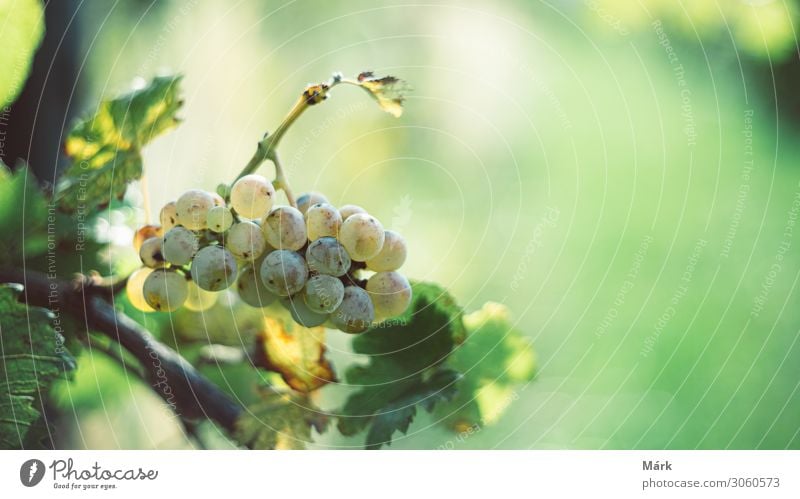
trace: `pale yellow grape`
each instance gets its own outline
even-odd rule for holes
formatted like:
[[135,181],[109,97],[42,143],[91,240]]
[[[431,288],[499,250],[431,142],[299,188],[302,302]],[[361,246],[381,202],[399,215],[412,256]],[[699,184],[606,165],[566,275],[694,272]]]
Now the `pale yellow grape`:
[[164,267],[165,261],[163,254],[163,239],[160,237],[151,237],[143,242],[139,251],[139,255],[142,262],[146,267],[155,268]]
[[210,231],[217,233],[222,233],[228,230],[233,223],[234,219],[230,209],[225,206],[215,206],[209,210],[207,217],[207,226]]
[[317,192],[303,193],[301,196],[297,198],[297,207],[300,212],[305,215],[308,209],[312,206],[316,204],[323,203],[328,203],[328,199],[320,193]]
[[209,192],[213,200],[214,205],[215,207],[220,206],[225,206],[225,201],[223,197],[216,192]]
[[303,293],[303,298],[310,309],[316,313],[321,314],[327,314],[332,312],[340,305],[343,298],[344,290],[344,286],[338,278],[332,276],[319,274],[312,277],[306,283]]
[[219,295],[218,293],[204,290],[197,286],[193,281],[189,280],[187,283],[187,298],[184,303],[184,307],[190,310],[197,312],[205,311],[213,306],[216,302]]
[[239,274],[236,287],[240,298],[248,305],[259,308],[268,306],[277,299],[277,295],[269,291],[264,285],[261,279],[258,269],[255,265],[246,265]]
[[303,247],[307,241],[307,236],[305,222],[302,213],[298,210],[290,206],[281,206],[272,210],[263,221],[262,226],[266,241],[269,245],[275,248],[296,251]]
[[366,289],[374,306],[375,316],[381,319],[392,317],[402,314],[407,309],[411,302],[412,294],[411,287],[406,277],[396,272],[378,272],[369,278],[367,282]]
[[259,219],[267,214],[272,207],[274,200],[275,191],[273,185],[265,177],[255,174],[251,174],[238,179],[234,184],[231,190],[230,197],[231,205],[236,212],[242,216],[251,219]]
[[314,272],[338,277],[343,275],[350,269],[352,262],[345,248],[334,237],[322,237],[310,243],[306,251],[305,255],[308,267]]
[[156,311],[173,311],[177,309],[186,301],[188,288],[186,278],[182,275],[172,270],[158,269],[149,274],[146,278],[143,285],[143,294],[146,302]]
[[162,229],[165,232],[169,230],[178,224],[177,209],[176,202],[172,201],[164,205],[161,210],[159,214],[159,218]]
[[339,208],[339,212],[341,217],[343,221],[353,215],[358,213],[365,214],[368,212],[361,207],[356,205],[349,204],[343,206]]
[[399,269],[405,261],[407,253],[407,248],[405,240],[401,235],[394,231],[390,230],[386,230],[383,245],[381,251],[374,257],[366,261],[367,268],[376,272],[387,271],[393,271]]
[[329,204],[325,203],[319,203],[310,207],[305,214],[307,234],[308,240],[313,241],[325,236],[337,237],[342,221],[341,216],[336,208]]
[[190,263],[198,248],[199,244],[197,236],[193,232],[182,226],[176,226],[168,231],[163,238],[163,246],[162,253],[165,260],[174,265],[185,265]]
[[193,189],[186,192],[179,197],[176,203],[177,219],[178,223],[191,230],[201,230],[206,228],[208,211],[214,206],[214,200],[210,193],[201,190]]
[[367,292],[363,289],[357,286],[349,286],[344,289],[343,299],[340,305],[330,316],[331,322],[341,331],[353,334],[363,332],[371,326],[375,317],[374,307]]
[[163,236],[163,232],[161,226],[155,225],[144,225],[135,232],[133,242],[134,249],[138,252],[141,248],[141,246],[144,241],[153,237],[159,237]]
[[264,285],[272,292],[280,296],[290,296],[302,290],[306,282],[308,275],[308,268],[304,259],[299,254],[292,251],[284,250],[276,250],[265,257],[260,268],[260,276]]
[[126,292],[129,302],[138,310],[146,312],[152,312],[155,310],[146,302],[143,292],[143,286],[146,279],[154,270],[145,266],[132,272],[128,278],[126,285]]
[[236,278],[237,272],[237,264],[234,256],[227,250],[219,246],[207,246],[198,251],[192,261],[191,270],[192,280],[201,288],[208,291],[220,291],[227,288],[233,283]]
[[329,318],[329,314],[325,313],[318,313],[311,309],[298,294],[293,297],[289,297],[281,298],[281,303],[290,313],[294,321],[305,327],[315,327],[323,324]]
[[260,257],[264,252],[266,247],[266,243],[260,227],[255,223],[247,221],[243,221],[232,226],[227,233],[225,240],[226,248],[236,257],[243,260],[254,260]]
[[374,257],[381,251],[384,241],[385,236],[383,227],[379,221],[370,215],[366,214],[354,214],[344,221],[341,227],[339,235],[339,240],[346,250],[353,261],[363,262]]

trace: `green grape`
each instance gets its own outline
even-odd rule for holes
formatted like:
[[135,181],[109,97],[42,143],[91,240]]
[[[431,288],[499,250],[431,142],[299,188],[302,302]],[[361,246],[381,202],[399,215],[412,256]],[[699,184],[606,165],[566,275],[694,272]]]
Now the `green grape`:
[[407,309],[411,302],[412,294],[411,286],[406,278],[402,275],[396,272],[378,272],[369,278],[367,282],[366,289],[373,303],[376,317],[383,319],[396,316],[402,314]]
[[272,210],[263,221],[262,227],[267,242],[274,248],[295,251],[300,249],[306,244],[307,240],[305,223],[302,215],[299,210],[289,206],[281,206]]
[[265,177],[258,175],[252,174],[242,177],[236,181],[231,189],[230,197],[231,205],[236,212],[242,216],[251,219],[258,219],[266,215],[273,205],[275,192],[273,185]]
[[315,312],[322,314],[327,314],[333,312],[341,303],[344,293],[344,286],[338,278],[327,275],[317,275],[309,278],[305,286],[303,296],[308,307]]
[[209,210],[207,217],[207,226],[210,231],[217,233],[222,233],[228,230],[233,223],[234,219],[230,209],[225,206],[215,206]]
[[297,207],[302,214],[305,215],[308,209],[312,206],[316,204],[323,203],[328,203],[327,198],[323,195],[317,192],[303,193],[301,196],[297,198]]
[[227,288],[232,284],[236,277],[237,271],[237,266],[235,258],[229,251],[219,246],[214,245],[205,247],[199,250],[192,261],[191,272],[192,280],[202,289],[209,291],[220,291]]
[[276,250],[268,255],[263,261],[260,270],[260,275],[263,283],[268,290],[280,296],[289,296],[294,294],[301,290],[305,284],[307,279],[308,271],[305,260],[298,254],[294,252],[286,250]]
[[367,214],[367,211],[360,206],[348,204],[343,206],[339,208],[339,212],[342,220],[343,221],[350,217],[352,215],[360,213],[363,214]]
[[214,206],[214,200],[210,193],[201,190],[193,189],[186,192],[179,197],[176,203],[177,220],[179,224],[191,230],[201,230],[206,228],[208,211]]
[[293,297],[289,297],[281,298],[281,303],[290,313],[295,322],[305,327],[315,327],[323,324],[328,319],[329,314],[325,313],[321,314],[316,312],[309,308],[302,298],[298,294]]
[[394,231],[386,229],[384,241],[381,251],[374,257],[366,261],[367,269],[378,272],[385,271],[393,271],[399,269],[405,261],[407,253],[407,249],[405,240],[401,235]]
[[325,203],[319,203],[310,207],[305,214],[308,239],[313,241],[325,236],[337,237],[342,221],[340,214],[332,205]]
[[344,290],[343,300],[337,309],[331,314],[330,318],[335,327],[344,332],[353,334],[363,332],[371,326],[374,319],[374,309],[373,304],[367,292],[358,286],[347,286]]
[[172,201],[164,205],[161,210],[159,216],[160,223],[164,232],[169,230],[178,224],[177,209],[176,202]]
[[139,251],[139,255],[142,262],[145,266],[152,268],[157,268],[165,266],[165,259],[163,255],[163,239],[159,237],[151,237],[143,242]]
[[351,260],[345,248],[334,237],[322,237],[311,243],[309,245],[306,251],[306,258],[308,266],[312,271],[321,274],[329,275],[338,277],[344,275],[349,269],[351,265]]
[[339,240],[346,249],[352,260],[362,262],[370,259],[374,257],[381,251],[384,241],[385,236],[383,227],[378,220],[367,214],[353,214],[342,225],[340,231]]
[[260,277],[255,265],[246,265],[240,273],[237,282],[237,290],[240,298],[248,305],[259,308],[268,306],[276,300],[277,296],[265,287]]
[[146,302],[156,311],[173,311],[177,309],[186,301],[187,295],[187,282],[184,276],[172,270],[158,269],[150,273],[146,278],[143,285],[143,294]]
[[204,311],[212,307],[217,301],[219,294],[214,292],[203,290],[197,284],[190,280],[187,283],[187,298],[184,303],[184,307],[192,311],[199,312]]
[[154,310],[147,302],[144,297],[143,288],[144,283],[147,278],[154,270],[145,266],[132,272],[128,278],[126,284],[126,294],[132,306],[141,311],[148,312],[153,312]]
[[189,264],[197,251],[199,245],[197,236],[191,231],[181,226],[176,226],[168,231],[163,238],[163,256],[165,260],[174,265],[184,265]]
[[260,257],[264,252],[266,247],[266,243],[260,227],[256,223],[245,221],[233,225],[229,230],[225,238],[225,244],[227,249],[236,257],[243,260],[254,260]]

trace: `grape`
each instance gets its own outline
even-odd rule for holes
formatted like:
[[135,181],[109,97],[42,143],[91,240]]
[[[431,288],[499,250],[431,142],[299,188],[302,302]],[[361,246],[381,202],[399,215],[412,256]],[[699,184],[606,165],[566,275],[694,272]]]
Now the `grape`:
[[246,265],[240,273],[237,282],[237,288],[240,298],[248,305],[259,308],[267,306],[275,301],[277,296],[265,287],[256,269],[255,265]]
[[288,296],[298,292],[302,289],[306,282],[308,271],[305,260],[298,254],[294,252],[286,250],[277,250],[267,255],[262,264],[260,270],[260,275],[263,282],[267,289],[280,296]]
[[343,221],[350,217],[352,215],[360,213],[366,215],[367,211],[361,207],[356,205],[352,205],[348,204],[343,206],[339,208],[339,212],[341,217]]
[[266,243],[259,226],[253,222],[245,221],[233,225],[228,232],[225,241],[227,249],[235,256],[240,259],[247,260],[254,260],[260,257],[266,249]]
[[227,250],[219,246],[206,246],[197,253],[192,261],[191,272],[192,280],[202,289],[209,291],[220,291],[229,287],[235,279],[237,271],[237,265],[234,256]]
[[384,241],[381,251],[374,257],[366,261],[367,268],[376,272],[397,270],[402,266],[406,258],[407,250],[406,243],[403,237],[395,231],[386,230]]
[[326,314],[332,312],[340,305],[343,298],[344,290],[344,286],[340,280],[335,277],[327,275],[317,275],[310,278],[307,282],[304,291],[304,299],[309,308],[315,312]]
[[207,217],[207,225],[209,230],[216,233],[222,233],[228,230],[233,223],[233,216],[229,208],[222,206],[215,206],[209,210]]
[[187,297],[187,282],[184,276],[172,270],[158,269],[150,273],[146,278],[143,285],[143,294],[146,302],[156,311],[173,311],[179,308],[185,301]]
[[272,208],[275,191],[271,183],[265,178],[259,175],[251,174],[243,177],[237,180],[232,187],[230,195],[231,205],[235,211],[246,218],[257,219],[262,217]]
[[309,192],[301,195],[297,200],[297,207],[302,214],[305,215],[308,209],[312,206],[316,204],[323,203],[328,203],[327,198],[323,195],[319,193],[315,192]]
[[359,333],[365,331],[372,323],[374,319],[374,309],[373,304],[367,292],[361,288],[356,286],[347,286],[344,290],[343,300],[337,309],[330,316],[331,320],[336,327],[342,331],[349,333]]
[[378,220],[367,214],[353,214],[342,224],[340,232],[339,240],[346,249],[352,260],[363,262],[376,256],[380,251],[384,242],[384,229]]
[[307,242],[305,223],[302,214],[295,208],[288,206],[281,206],[272,210],[264,220],[262,226],[266,240],[272,247],[280,249],[295,251],[301,249]]
[[172,201],[164,205],[161,210],[159,216],[160,221],[163,231],[165,232],[169,230],[178,224],[177,209],[176,202]]
[[342,222],[342,219],[338,211],[332,205],[325,203],[319,203],[310,207],[305,214],[308,238],[311,242],[321,237],[330,236],[336,237]]
[[369,278],[367,282],[366,289],[374,305],[375,315],[380,318],[384,318],[393,317],[401,314],[407,309],[411,302],[412,292],[411,287],[407,279],[402,275],[396,272],[378,272]]
[[281,298],[281,303],[290,313],[295,322],[305,327],[314,327],[323,324],[328,318],[330,314],[324,313],[322,314],[314,312],[298,295],[294,297]]
[[184,307],[195,312],[200,312],[211,308],[216,302],[219,295],[217,293],[201,289],[197,284],[190,280],[187,283],[187,298],[184,303]]
[[176,203],[177,220],[179,224],[191,230],[201,230],[207,227],[207,213],[214,205],[214,199],[210,194],[201,190],[193,189],[186,192],[179,197]]
[[163,239],[159,237],[151,237],[143,242],[140,248],[139,253],[140,258],[144,265],[151,268],[155,268],[164,267],[165,261],[163,254],[163,246],[162,248]]
[[323,237],[309,244],[306,253],[307,264],[312,271],[319,273],[338,277],[344,275],[349,269],[351,265],[351,260],[345,248],[333,237]]
[[161,237],[163,234],[160,226],[154,225],[145,225],[138,229],[134,235],[134,239],[133,243],[134,249],[138,252],[141,248],[142,243],[146,240],[150,238],[157,237]]
[[216,192],[209,192],[213,200],[214,207],[223,206],[227,205],[226,204],[224,199],[221,195]]
[[192,258],[198,250],[198,240],[196,235],[191,231],[181,226],[176,226],[168,231],[163,239],[163,255],[165,260],[174,265],[185,265],[191,262]]
[[132,272],[128,278],[126,284],[126,293],[131,304],[137,309],[146,312],[152,312],[155,310],[146,302],[143,292],[143,286],[146,279],[154,270],[145,266]]

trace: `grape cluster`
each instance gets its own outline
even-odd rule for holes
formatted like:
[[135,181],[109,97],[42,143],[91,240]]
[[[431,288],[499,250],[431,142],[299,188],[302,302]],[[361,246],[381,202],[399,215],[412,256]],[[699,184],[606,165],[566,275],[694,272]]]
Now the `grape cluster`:
[[173,311],[182,306],[200,312],[216,303],[217,293],[234,285],[241,300],[252,307],[265,307],[277,302],[286,308],[297,323],[307,327],[326,325],[348,333],[360,333],[369,328],[374,322],[402,314],[411,302],[412,292],[408,280],[397,271],[406,259],[406,242],[400,234],[384,228],[377,219],[358,206],[346,205],[337,209],[318,193],[303,194],[297,201],[297,206],[274,206],[275,191],[271,182],[259,175],[248,175],[237,180],[230,190],[228,203],[219,195],[199,190],[190,190],[163,207],[160,213],[160,226],[146,226],[138,231],[135,243],[144,266],[130,275],[126,290],[134,306],[145,311]]

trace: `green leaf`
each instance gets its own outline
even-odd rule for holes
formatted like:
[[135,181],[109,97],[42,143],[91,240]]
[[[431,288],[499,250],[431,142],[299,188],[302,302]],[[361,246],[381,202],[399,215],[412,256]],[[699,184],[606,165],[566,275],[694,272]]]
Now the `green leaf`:
[[23,446],[29,431],[39,418],[42,398],[55,380],[67,377],[75,368],[74,358],[63,348],[63,337],[53,329],[54,316],[46,309],[27,306],[18,302],[18,298],[22,291],[21,286],[14,284],[0,285],[0,448],[18,448]]
[[272,391],[264,391],[262,400],[247,409],[236,423],[235,439],[242,444],[253,449],[304,449],[307,443],[312,442],[311,428],[316,429],[320,433],[325,431],[328,423],[327,416],[314,406],[307,396],[290,393],[279,393]]
[[353,346],[355,352],[371,356],[368,365],[351,367],[346,374],[347,383],[360,386],[359,390],[351,395],[340,412],[338,427],[344,435],[352,435],[372,425],[367,438],[367,446],[372,449],[390,443],[392,434],[396,431],[405,432],[416,413],[416,405],[421,404],[427,410],[431,410],[435,402],[452,397],[457,375],[442,365],[456,344],[464,338],[465,332],[462,322],[462,312],[450,295],[436,285],[416,282],[413,286],[414,298],[412,305],[404,315],[381,324],[354,339]]
[[450,357],[448,365],[462,373],[463,377],[459,384],[459,392],[451,402],[438,406],[436,415],[458,432],[477,425],[489,425],[495,423],[518,396],[516,389],[518,384],[530,381],[534,377],[536,362],[535,353],[529,340],[512,325],[508,308],[500,304],[489,302],[481,309],[465,316],[464,322],[468,335],[464,343],[458,347]]
[[0,54],[0,111],[16,99],[28,76],[33,57],[42,39],[44,31],[44,12],[40,0],[0,0],[0,41],[3,45]]
[[107,204],[114,198],[121,198],[130,182],[140,178],[143,170],[141,148],[157,136],[175,127],[180,122],[175,116],[182,104],[179,95],[180,76],[156,77],[148,86],[117,98],[103,101],[94,115],[77,123],[68,135],[64,145],[66,154],[72,159],[72,163],[64,173],[57,189],[56,199],[61,210],[67,212],[91,213],[96,207]]
[[3,227],[4,237],[0,239],[0,264],[12,264],[21,263],[23,255],[34,256],[43,253],[47,246],[47,225],[48,221],[47,202],[34,177],[28,173],[28,168],[21,168],[13,173],[0,160],[0,227]]

